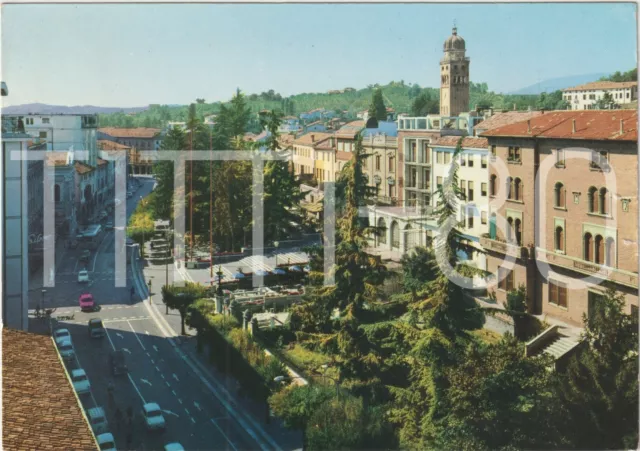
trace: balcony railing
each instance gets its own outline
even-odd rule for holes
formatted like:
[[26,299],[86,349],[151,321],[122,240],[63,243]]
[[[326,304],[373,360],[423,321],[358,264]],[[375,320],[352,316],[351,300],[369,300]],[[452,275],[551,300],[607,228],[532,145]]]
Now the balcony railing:
[[1,129],[2,133],[25,133],[24,125],[24,121],[19,117],[11,116],[12,117],[3,116],[1,123]]
[[527,248],[514,244],[507,243],[503,241],[496,239],[491,238],[485,235],[480,238],[480,244],[486,249],[491,250],[516,257],[526,259],[529,254]]

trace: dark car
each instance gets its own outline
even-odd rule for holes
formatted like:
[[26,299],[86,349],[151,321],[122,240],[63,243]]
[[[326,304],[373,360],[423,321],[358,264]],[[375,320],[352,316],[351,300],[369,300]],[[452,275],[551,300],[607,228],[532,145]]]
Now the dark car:
[[111,367],[113,375],[117,376],[118,375],[124,374],[128,372],[128,368],[126,364],[124,351],[120,350],[115,350],[117,351],[112,351],[109,355],[109,364]]
[[102,338],[105,334],[105,330],[103,324],[101,320],[97,318],[93,318],[89,320],[88,325],[89,334],[91,338]]

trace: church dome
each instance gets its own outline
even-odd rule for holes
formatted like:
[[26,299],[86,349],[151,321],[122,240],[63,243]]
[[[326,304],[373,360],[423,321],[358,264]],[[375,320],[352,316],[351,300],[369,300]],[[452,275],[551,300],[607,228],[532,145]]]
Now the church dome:
[[465,50],[465,43],[464,39],[457,34],[457,29],[455,26],[452,31],[452,35],[445,41],[444,46],[444,51],[457,50]]

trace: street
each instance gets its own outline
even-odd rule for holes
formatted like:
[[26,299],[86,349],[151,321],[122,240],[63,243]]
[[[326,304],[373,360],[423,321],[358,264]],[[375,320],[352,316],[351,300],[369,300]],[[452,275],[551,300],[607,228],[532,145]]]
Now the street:
[[[114,231],[108,231],[105,235],[88,267],[92,285],[85,287],[77,282],[78,261],[74,258],[67,258],[58,273],[50,302],[57,308],[53,317],[73,315],[73,320],[54,321],[54,328],[69,328],[76,351],[75,359],[68,364],[69,369],[84,368],[91,384],[91,393],[81,396],[85,410],[98,405],[106,409],[110,432],[114,435],[118,449],[160,449],[168,443],[179,442],[187,450],[206,450],[280,449],[276,444],[219,394],[213,393],[220,382],[210,380],[211,376],[195,369],[194,365],[169,337],[172,333],[158,321],[158,314],[150,304],[140,299],[144,292],[137,283],[138,295],[132,302],[129,289],[134,281],[131,266],[127,265],[127,287],[115,288]],[[158,403],[163,412],[167,427],[165,432],[147,431],[141,415],[142,405],[149,402]],[[108,360],[109,352],[120,349],[125,352],[128,374],[113,377]],[[81,313],[77,303],[78,294],[86,291],[92,293],[100,307],[100,311],[93,313]],[[101,339],[89,337],[87,325],[90,318],[101,318],[107,335]],[[127,217],[132,212],[139,197],[147,195],[152,190],[153,180],[147,179],[128,202]],[[134,424],[118,424],[116,413],[118,408],[125,418],[128,407],[134,410]],[[110,381],[115,385],[112,403],[107,389]],[[129,433],[132,439],[131,443],[126,443]]]

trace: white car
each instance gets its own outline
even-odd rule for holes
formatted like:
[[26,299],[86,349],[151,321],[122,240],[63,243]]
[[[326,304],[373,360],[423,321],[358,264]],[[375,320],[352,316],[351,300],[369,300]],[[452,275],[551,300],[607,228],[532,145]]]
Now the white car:
[[86,374],[83,369],[73,369],[72,372],[71,377],[74,388],[78,394],[84,394],[89,393],[91,388],[90,383]]
[[70,342],[71,338],[70,333],[68,329],[62,328],[60,329],[56,329],[53,334],[56,343],[64,339],[68,339]]
[[175,442],[165,445],[164,450],[167,451],[184,451],[184,447],[179,443],[178,442]]
[[114,438],[112,434],[107,432],[99,435],[96,437],[99,447],[100,451],[116,451],[115,442]]
[[70,338],[62,338],[57,342],[60,354],[64,360],[72,360],[75,355],[75,351],[72,343]]
[[78,274],[78,282],[81,283],[85,282],[89,282],[89,274],[87,270],[80,270]]
[[101,407],[96,407],[87,409],[87,415],[92,428],[95,434],[100,434],[108,432],[108,423],[106,417],[105,410]]
[[164,430],[166,426],[165,420],[161,410],[157,403],[145,403],[142,412],[145,423],[148,429],[159,429]]

